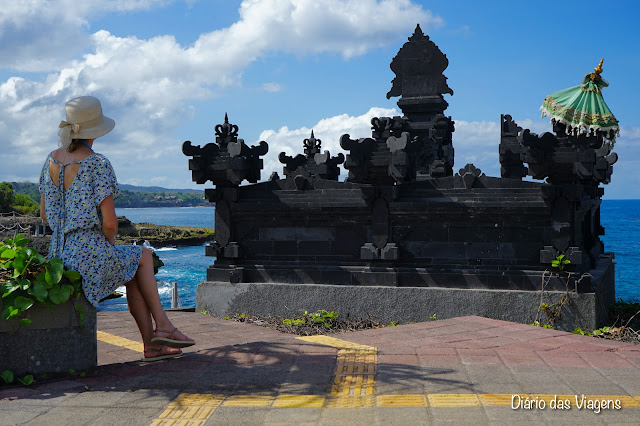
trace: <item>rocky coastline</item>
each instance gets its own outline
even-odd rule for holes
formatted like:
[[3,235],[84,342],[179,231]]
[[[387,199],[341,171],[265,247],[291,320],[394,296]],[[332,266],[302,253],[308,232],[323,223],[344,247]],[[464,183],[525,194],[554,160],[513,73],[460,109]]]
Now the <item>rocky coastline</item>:
[[[116,237],[116,244],[130,244],[134,243],[141,244],[146,240],[155,248],[170,246],[200,245],[212,240],[214,236],[214,229],[210,228],[165,226],[148,223],[134,223],[123,216],[118,216],[118,233]],[[13,237],[16,232],[22,232],[31,240],[30,245],[44,255],[48,252],[50,235],[36,236],[35,229],[39,226],[43,226],[40,218],[23,216],[19,218],[20,228],[9,227],[9,218],[5,218],[5,230],[0,229],[0,238]],[[27,236],[30,228],[31,234]]]
[[146,240],[154,247],[159,248],[167,246],[201,245],[214,239],[214,228],[186,227],[181,227],[158,225],[147,223],[133,223],[124,216],[118,216],[118,233],[116,236],[116,242],[120,244],[130,244],[135,241],[136,243],[140,244]]

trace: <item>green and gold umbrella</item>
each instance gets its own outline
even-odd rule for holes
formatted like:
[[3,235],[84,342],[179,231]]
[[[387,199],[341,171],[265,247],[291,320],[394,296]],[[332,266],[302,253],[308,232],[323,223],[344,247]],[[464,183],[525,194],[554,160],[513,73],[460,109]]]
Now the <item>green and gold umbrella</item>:
[[568,88],[551,94],[546,97],[541,107],[543,117],[548,116],[553,121],[564,123],[567,127],[567,132],[573,133],[574,135],[599,131],[603,133],[604,137],[614,142],[615,136],[619,134],[618,122],[606,104],[601,93],[603,87],[607,87],[608,83],[601,77],[603,60],[601,60],[598,66],[590,73],[585,76],[581,85]]

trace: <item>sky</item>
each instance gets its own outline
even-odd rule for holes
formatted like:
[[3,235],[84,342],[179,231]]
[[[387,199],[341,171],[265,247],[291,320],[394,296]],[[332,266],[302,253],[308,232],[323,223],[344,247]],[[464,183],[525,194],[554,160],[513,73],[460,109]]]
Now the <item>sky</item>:
[[187,159],[180,150],[184,140],[200,146],[215,140],[214,125],[222,123],[226,112],[248,146],[263,140],[270,144],[261,175],[264,181],[275,171],[283,175],[278,153],[293,155],[303,152],[302,142],[312,131],[332,156],[341,152],[339,137],[347,132],[353,139],[370,136],[371,117],[401,115],[396,98],[386,99],[394,75],[388,65],[418,24],[449,58],[449,66],[444,72],[455,95],[445,95],[456,129],[453,136],[456,171],[471,162],[489,176],[501,176],[498,154],[500,114],[510,114],[519,125],[540,134],[552,130],[547,118],[540,118],[539,107],[547,94],[576,85],[605,57],[602,76],[611,84],[602,94],[622,127],[614,151],[619,155],[610,184],[605,186],[605,199],[640,199],[640,116],[636,102],[640,102],[640,88],[634,78],[640,74],[640,1],[515,1],[321,0],[0,0],[0,181],[37,182],[46,155],[58,146],[57,132],[67,99],[88,94],[101,100],[104,113],[116,121],[115,130],[95,142],[94,149],[109,158],[121,183],[179,188],[208,188],[192,182]]

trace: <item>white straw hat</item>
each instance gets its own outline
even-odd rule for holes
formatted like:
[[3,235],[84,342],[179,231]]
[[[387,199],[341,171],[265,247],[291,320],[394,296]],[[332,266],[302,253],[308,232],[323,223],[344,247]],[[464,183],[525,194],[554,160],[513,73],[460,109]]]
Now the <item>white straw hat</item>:
[[83,96],[72,99],[66,103],[65,107],[66,115],[66,120],[61,121],[59,127],[59,133],[61,146],[66,149],[70,144],[72,139],[94,139],[105,135],[111,131],[115,125],[115,121],[112,119],[103,115],[101,105],[99,100],[90,96]]

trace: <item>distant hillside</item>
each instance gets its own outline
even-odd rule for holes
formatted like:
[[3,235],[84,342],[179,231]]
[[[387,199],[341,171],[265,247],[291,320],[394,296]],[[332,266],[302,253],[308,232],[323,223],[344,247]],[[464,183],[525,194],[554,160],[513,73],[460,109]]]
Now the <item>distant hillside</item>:
[[191,189],[176,189],[166,188],[155,186],[137,186],[126,184],[119,184],[119,188],[122,190],[125,190],[133,192],[143,192],[158,193],[162,192],[169,193],[196,193],[203,194],[203,190]]
[[[179,207],[202,206],[208,206],[211,204],[204,199],[204,192],[191,189],[171,189],[154,186],[150,187],[142,187],[124,184],[119,184],[121,194],[115,201],[115,207],[119,208],[134,207]],[[12,183],[14,193],[20,193],[28,196],[38,203],[40,202],[40,195],[38,189],[38,184],[28,182]]]

